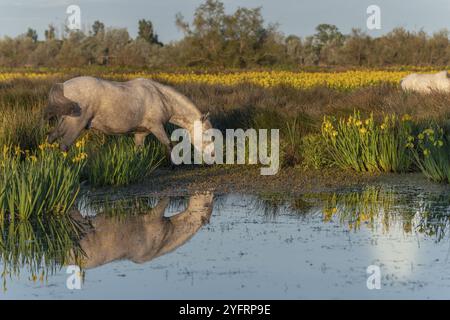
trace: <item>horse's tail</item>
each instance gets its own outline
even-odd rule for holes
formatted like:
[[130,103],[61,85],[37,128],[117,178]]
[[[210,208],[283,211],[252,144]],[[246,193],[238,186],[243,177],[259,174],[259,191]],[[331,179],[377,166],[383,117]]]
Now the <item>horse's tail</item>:
[[43,121],[47,121],[54,117],[59,117],[65,115],[78,115],[82,112],[79,104],[69,99],[64,96],[64,87],[63,83],[58,83],[53,85],[50,91],[49,96],[49,100],[48,105],[44,108],[43,115]]

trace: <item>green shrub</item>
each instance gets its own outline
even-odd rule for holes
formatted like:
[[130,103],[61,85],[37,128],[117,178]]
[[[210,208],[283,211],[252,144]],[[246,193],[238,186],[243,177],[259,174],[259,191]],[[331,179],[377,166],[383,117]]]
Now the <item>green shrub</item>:
[[412,131],[412,125],[409,116],[405,115],[400,119],[395,115],[389,115],[384,117],[384,121],[376,124],[372,115],[364,121],[356,111],[353,116],[351,116],[347,119],[342,118],[337,121],[333,118],[329,117],[325,117],[322,125],[322,135],[326,143],[333,160],[339,167],[347,169],[350,168],[360,172],[403,172],[409,170],[412,162],[412,158],[407,145],[407,140]]
[[0,216],[4,217],[7,215],[13,221],[16,216],[21,220],[28,220],[32,215],[39,216],[50,214],[64,214],[68,212],[75,200],[79,190],[79,174],[83,166],[86,155],[81,148],[75,148],[69,154],[60,152],[56,145],[42,144],[37,152],[24,151],[17,147],[13,148],[5,146],[1,155],[0,182]]
[[315,134],[310,134],[303,137],[301,141],[302,167],[309,169],[315,169],[317,170],[322,168],[332,166],[332,161],[331,156],[327,148],[327,145],[321,135]]
[[104,144],[91,147],[88,152],[89,156],[83,175],[89,182],[92,186],[104,186],[108,185],[115,186],[120,186],[129,184],[138,181],[147,176],[160,165],[163,159],[164,155],[160,146],[155,142],[148,143],[142,147],[136,147],[133,140],[128,137],[120,137],[116,138],[112,138]]

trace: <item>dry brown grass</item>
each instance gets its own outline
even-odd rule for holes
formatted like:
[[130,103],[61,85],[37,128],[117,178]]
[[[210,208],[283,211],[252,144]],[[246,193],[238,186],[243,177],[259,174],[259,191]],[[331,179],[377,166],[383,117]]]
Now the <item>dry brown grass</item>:
[[225,87],[190,84],[176,86],[179,90],[191,98],[199,107],[203,111],[209,111],[218,119],[225,118],[220,114],[228,114],[232,116],[238,114],[248,115],[250,109],[256,109],[255,114],[269,110],[273,110],[287,117],[299,115],[316,123],[321,121],[324,115],[344,116],[352,113],[355,109],[364,114],[373,113],[376,118],[386,113],[409,114],[419,120],[428,120],[432,119],[441,122],[448,118],[450,111],[450,94],[436,93],[425,95],[414,93],[406,93],[393,86],[378,86],[363,88],[351,91],[340,91],[322,87],[305,90],[298,90],[288,87],[279,87],[267,89],[252,85],[245,84],[234,87]]

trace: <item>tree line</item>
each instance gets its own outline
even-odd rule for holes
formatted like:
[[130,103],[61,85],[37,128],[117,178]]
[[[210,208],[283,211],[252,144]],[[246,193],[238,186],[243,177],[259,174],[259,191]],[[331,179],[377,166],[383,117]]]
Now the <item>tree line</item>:
[[218,0],[207,0],[195,10],[193,22],[189,24],[179,13],[176,17],[175,23],[185,36],[180,40],[164,44],[160,42],[151,21],[143,19],[138,22],[138,34],[136,38],[132,38],[126,29],[108,28],[100,21],[95,21],[88,32],[64,30],[62,37],[56,37],[56,28],[51,24],[45,32],[45,39],[40,40],[36,31],[30,28],[27,32],[14,38],[6,37],[0,39],[0,67],[78,67],[90,65],[147,68],[194,67],[235,68],[324,66],[375,67],[382,67],[399,65],[432,66],[450,65],[450,47],[449,32],[445,29],[430,35],[423,31],[408,31],[403,28],[397,28],[380,37],[373,37],[358,29],[353,29],[350,34],[342,34],[336,26],[328,24],[319,24],[314,35],[303,37],[293,35],[285,36],[280,32],[277,24],[265,23],[261,13],[261,8],[239,8],[232,14],[225,13],[224,4]]

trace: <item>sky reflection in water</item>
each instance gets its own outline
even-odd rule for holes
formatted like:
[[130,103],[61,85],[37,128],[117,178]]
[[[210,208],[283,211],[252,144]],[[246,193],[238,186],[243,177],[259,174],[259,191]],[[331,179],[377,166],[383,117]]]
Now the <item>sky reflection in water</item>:
[[[450,197],[446,191],[426,191],[418,187],[369,186],[361,190],[327,194],[312,194],[293,199],[274,194],[256,196],[231,194],[216,196],[206,193],[184,198],[129,198],[106,203],[87,200],[79,204],[80,210],[65,220],[36,222],[13,226],[3,223],[1,248],[3,270],[4,290],[0,294],[0,299],[25,298],[133,298],[139,299],[254,298],[446,298],[450,298],[449,240]],[[73,264],[75,260],[84,265],[84,280],[81,290],[68,290],[66,286],[66,267],[61,265]],[[370,265],[378,265],[381,269],[381,290],[368,290],[366,268]]]

